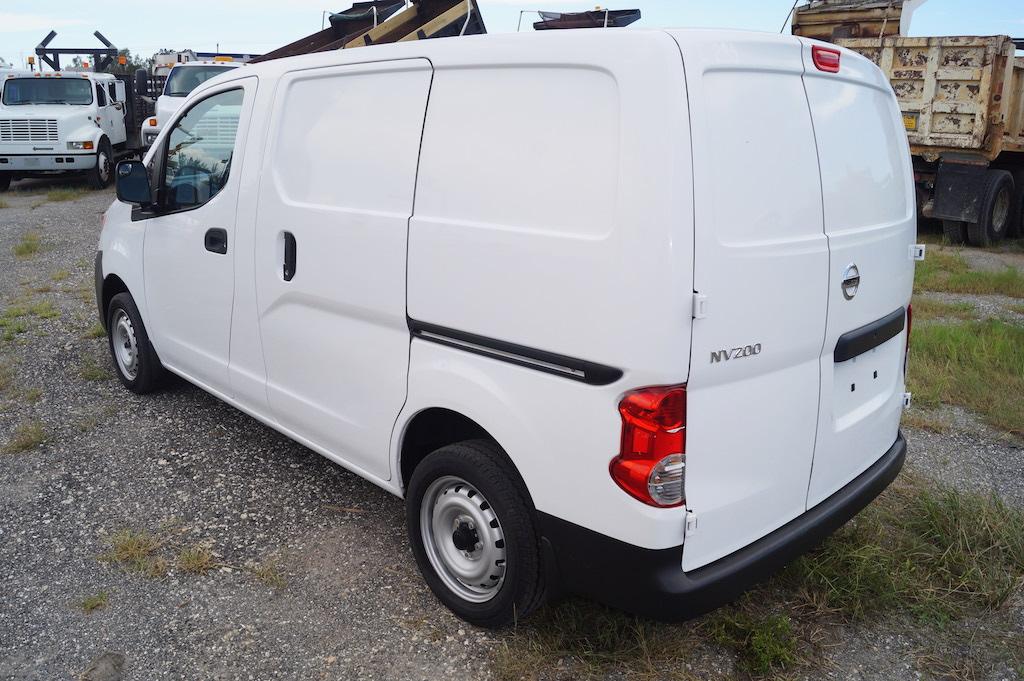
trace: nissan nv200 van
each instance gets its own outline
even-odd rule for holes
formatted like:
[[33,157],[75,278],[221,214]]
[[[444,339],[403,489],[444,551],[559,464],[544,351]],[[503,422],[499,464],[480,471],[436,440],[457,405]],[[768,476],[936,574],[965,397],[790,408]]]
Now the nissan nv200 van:
[[405,500],[411,549],[428,585],[445,605],[470,623],[496,628],[532,612],[552,592],[580,593],[634,613],[669,619],[692,617],[731,599],[838,529],[886,487],[902,467],[906,447],[900,431],[914,261],[915,205],[909,151],[894,93],[879,68],[853,52],[798,37],[699,30],[595,30],[425,40],[297,56],[230,71],[197,87],[164,127],[144,162],[123,162],[116,170],[118,199],[107,212],[96,259],[96,297],[120,380],[137,394],[154,390],[168,370]]

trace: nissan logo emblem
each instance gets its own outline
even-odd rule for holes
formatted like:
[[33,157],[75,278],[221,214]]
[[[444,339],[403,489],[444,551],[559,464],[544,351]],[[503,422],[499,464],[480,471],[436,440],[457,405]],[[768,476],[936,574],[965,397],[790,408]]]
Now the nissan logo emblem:
[[852,300],[857,293],[860,282],[860,274],[857,266],[852,263],[845,268],[842,276],[841,289],[846,300]]

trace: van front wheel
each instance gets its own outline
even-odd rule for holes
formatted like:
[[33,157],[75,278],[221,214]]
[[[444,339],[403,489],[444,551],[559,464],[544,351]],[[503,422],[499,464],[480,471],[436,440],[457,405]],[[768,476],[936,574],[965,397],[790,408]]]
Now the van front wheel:
[[148,393],[159,387],[164,377],[165,371],[149,340],[148,335],[137,307],[129,293],[125,292],[115,295],[110,302],[107,313],[107,325],[108,345],[119,379],[126,388],[138,394]]
[[413,552],[422,575],[436,596],[459,617],[477,626],[499,628],[525,616],[540,605],[544,595],[539,539],[534,512],[516,471],[494,443],[483,440],[473,440],[446,446],[427,456],[416,468],[411,478],[406,497],[406,519]]

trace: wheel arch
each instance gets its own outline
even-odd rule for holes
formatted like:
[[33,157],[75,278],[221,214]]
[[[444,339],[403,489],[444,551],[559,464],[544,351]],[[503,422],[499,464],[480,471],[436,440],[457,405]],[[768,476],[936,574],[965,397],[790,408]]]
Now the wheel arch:
[[107,322],[107,314],[111,300],[115,296],[121,293],[127,293],[131,294],[129,288],[121,278],[116,274],[107,274],[103,280],[101,295],[101,318],[104,328],[106,328]]
[[433,406],[420,409],[411,415],[402,429],[398,448],[398,461],[399,483],[402,490],[406,489],[416,466],[431,453],[442,447],[462,441],[482,439],[487,440],[495,444],[518,475],[519,481],[529,497],[529,492],[521,473],[505,448],[493,434],[474,419],[457,410],[445,407]]

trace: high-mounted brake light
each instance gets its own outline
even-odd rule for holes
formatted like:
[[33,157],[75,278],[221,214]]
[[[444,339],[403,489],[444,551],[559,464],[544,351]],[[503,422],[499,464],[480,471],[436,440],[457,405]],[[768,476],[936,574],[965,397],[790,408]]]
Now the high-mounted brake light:
[[832,73],[838,73],[840,70],[840,51],[815,45],[812,48],[812,59],[817,69],[821,71]]
[[649,505],[660,507],[681,506],[684,502],[686,393],[684,385],[645,388],[627,393],[618,405],[622,423],[620,453],[610,463],[610,475],[622,489],[635,498]]

